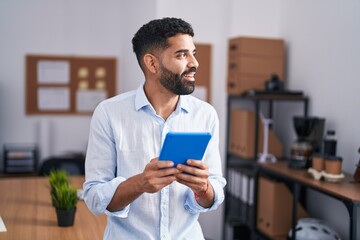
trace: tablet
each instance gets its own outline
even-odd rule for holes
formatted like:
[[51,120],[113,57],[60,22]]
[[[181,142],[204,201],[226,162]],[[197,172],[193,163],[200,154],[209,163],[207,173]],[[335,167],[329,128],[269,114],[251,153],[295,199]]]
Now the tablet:
[[159,160],[168,160],[173,161],[175,166],[180,163],[185,165],[187,159],[191,159],[202,160],[203,156],[205,152],[209,141],[211,137],[211,134],[207,132],[169,132],[166,136],[164,143],[159,156]]

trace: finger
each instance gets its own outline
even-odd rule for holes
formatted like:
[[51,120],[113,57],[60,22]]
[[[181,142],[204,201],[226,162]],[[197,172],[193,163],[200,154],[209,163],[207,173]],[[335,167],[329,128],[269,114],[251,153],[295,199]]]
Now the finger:
[[154,179],[154,180],[153,184],[161,186],[165,186],[172,183],[172,182],[176,181],[176,179],[175,175],[169,175],[167,176],[166,176],[159,178]]
[[157,172],[159,177],[169,176],[174,175],[176,175],[180,173],[180,172],[181,171],[176,168],[166,168],[162,169],[158,171]]
[[177,178],[176,180],[177,182],[186,186],[190,188],[190,189],[194,189],[196,186],[196,184],[186,181],[182,180]]
[[151,192],[151,193],[160,191],[163,188],[167,186],[175,181],[176,181],[176,177],[173,175],[171,176],[170,176],[159,178],[152,179],[147,186],[147,191],[145,192]]
[[204,182],[205,181],[197,182],[192,182],[184,180],[178,178],[175,180],[179,183],[184,185],[197,192],[202,190],[202,187],[206,181]]
[[177,170],[178,168],[181,172],[185,172],[191,175],[197,176],[198,177],[207,178],[208,176],[208,171],[205,167],[205,169],[201,169],[197,167],[184,165],[179,164],[178,166],[177,164]]
[[150,163],[151,162],[152,163],[156,163],[158,160],[157,156],[156,158],[151,159]]
[[200,181],[199,178],[193,175],[187,174],[189,173],[177,173],[179,174],[175,174],[176,179],[182,181],[191,182],[195,183],[193,182],[198,182]]
[[171,161],[166,161],[160,160],[162,161],[157,161],[157,167],[160,168],[170,168],[174,166],[174,163]]
[[149,163],[145,166],[145,170],[157,170],[158,168],[157,161],[158,163],[158,158],[155,158],[151,159]]
[[202,169],[207,169],[207,165],[204,161],[191,159],[188,159],[186,163],[187,163],[187,165],[195,167]]
[[198,192],[203,190],[204,188],[208,183],[208,178],[198,177],[187,174],[181,173],[175,175],[176,179],[176,181],[192,189],[193,191]]

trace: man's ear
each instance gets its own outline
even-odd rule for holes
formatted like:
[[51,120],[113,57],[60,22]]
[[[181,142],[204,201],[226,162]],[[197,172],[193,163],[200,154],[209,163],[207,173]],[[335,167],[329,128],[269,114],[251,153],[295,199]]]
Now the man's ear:
[[145,54],[143,58],[144,59],[144,63],[147,70],[154,74],[157,73],[158,69],[158,60],[154,55],[150,54]]

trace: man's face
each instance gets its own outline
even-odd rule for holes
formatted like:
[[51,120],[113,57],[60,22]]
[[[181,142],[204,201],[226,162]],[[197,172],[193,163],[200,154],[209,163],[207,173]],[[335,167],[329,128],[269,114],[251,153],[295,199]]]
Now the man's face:
[[159,80],[162,86],[171,92],[177,95],[185,95],[190,94],[194,91],[195,87],[195,80],[194,76],[197,68],[199,65],[195,58],[195,54],[196,50],[191,36],[183,34],[179,34],[168,39],[170,47],[165,50],[162,55],[160,59],[160,73]]

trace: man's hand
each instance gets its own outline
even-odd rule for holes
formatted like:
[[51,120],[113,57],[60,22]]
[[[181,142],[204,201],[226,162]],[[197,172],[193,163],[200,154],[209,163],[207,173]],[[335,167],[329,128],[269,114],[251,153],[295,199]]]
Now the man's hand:
[[205,207],[209,207],[213,204],[214,198],[214,192],[210,182],[208,179],[209,175],[208,166],[203,161],[197,160],[187,160],[187,165],[178,164],[177,169],[182,172],[175,175],[176,179],[178,182],[187,186],[198,196],[197,201],[201,206]]
[[176,179],[175,175],[181,173],[178,169],[173,167],[173,161],[158,161],[158,158],[154,158],[147,164],[143,172],[139,174],[129,178],[123,182],[118,186],[112,199],[107,208],[110,211],[117,211],[124,208],[136,199],[145,192],[150,193],[154,193],[160,191],[161,189],[175,181]]
[[146,165],[145,169],[141,175],[140,182],[141,187],[142,185],[142,192],[154,193],[160,191],[161,189],[175,181],[176,179],[175,175],[181,172],[177,168],[173,168],[173,161],[158,161],[158,158],[154,158]]

